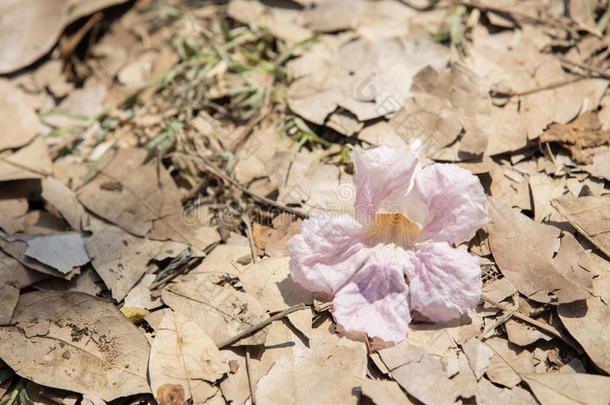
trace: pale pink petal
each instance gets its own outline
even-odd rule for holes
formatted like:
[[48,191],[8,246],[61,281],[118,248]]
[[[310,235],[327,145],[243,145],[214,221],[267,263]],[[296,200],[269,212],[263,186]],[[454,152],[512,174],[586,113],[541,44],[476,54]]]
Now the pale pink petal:
[[364,332],[370,337],[376,337],[389,342],[397,342],[405,338],[408,330],[408,326],[411,320],[408,299],[408,288],[405,282],[403,266],[410,263],[409,257],[411,253],[390,245],[386,246],[381,245],[369,249],[369,258],[358,272],[341,287],[334,297],[332,313],[335,320],[343,328],[348,331],[359,331]]
[[360,267],[366,258],[362,250],[363,246],[359,241],[362,225],[348,215],[332,216],[324,214],[304,221],[300,233],[292,237],[288,243],[288,249],[291,259],[289,264],[293,280],[312,292],[323,292],[332,295]]
[[488,220],[485,194],[478,178],[466,170],[451,164],[434,164],[424,168],[416,174],[413,188],[409,193],[408,198],[409,202],[405,212],[423,227],[419,240],[423,241],[428,240],[452,243],[460,241],[467,237],[472,232],[484,226]]
[[403,189],[405,193],[410,186],[413,175],[418,168],[418,161],[415,155],[406,149],[391,148],[386,146],[381,146],[365,151],[356,150],[351,154],[355,167],[355,173],[353,180],[356,190],[356,198],[355,205],[356,215],[359,221],[364,224],[370,224],[382,200],[396,190]]
[[458,318],[469,309],[474,308],[479,301],[481,290],[481,274],[479,258],[462,249],[456,249],[444,242],[435,243],[425,242],[418,245],[412,257],[412,266],[405,266],[410,292],[410,301],[411,309],[416,310],[433,321],[443,322]]

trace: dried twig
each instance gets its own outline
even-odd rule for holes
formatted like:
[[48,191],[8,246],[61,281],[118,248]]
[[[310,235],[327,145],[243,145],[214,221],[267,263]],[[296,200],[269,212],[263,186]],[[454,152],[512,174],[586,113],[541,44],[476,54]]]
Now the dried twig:
[[[257,194],[235,180],[231,178],[203,157],[194,155],[189,153],[185,154],[180,152],[180,154],[199,160],[205,168],[217,177],[232,185],[259,202],[279,209],[292,214],[302,219],[307,219],[309,215],[299,210]],[[191,197],[192,199],[196,194]]]
[[[540,329],[548,334],[559,338],[567,344],[573,348],[579,353],[582,353],[582,350],[578,344],[576,343],[568,336],[549,325],[547,325],[532,318],[517,311],[516,311],[511,315],[527,323]],[[513,310],[513,308],[503,304],[499,303],[491,298],[485,294],[481,294],[481,299],[491,305],[503,311],[509,311]]]
[[269,325],[273,322],[282,318],[294,312],[308,308],[307,305],[301,303],[294,306],[290,307],[285,310],[280,312],[265,320],[239,333],[233,337],[226,340],[218,345],[219,349],[229,346],[245,337],[250,335],[264,328]]

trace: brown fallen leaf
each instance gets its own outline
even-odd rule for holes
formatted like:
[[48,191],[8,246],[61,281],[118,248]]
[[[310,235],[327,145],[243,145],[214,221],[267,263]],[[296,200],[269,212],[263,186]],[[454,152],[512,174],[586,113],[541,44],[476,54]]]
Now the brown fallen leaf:
[[52,162],[49,155],[49,151],[46,142],[43,138],[38,137],[28,145],[20,149],[11,155],[4,157],[0,157],[0,181],[32,179],[38,179],[43,177],[52,173]]
[[[270,312],[276,312],[301,303],[312,304],[312,294],[295,283],[290,276],[290,270],[288,265],[289,257],[273,258],[264,259],[242,270],[239,276],[245,291],[252,295]],[[312,317],[311,310],[301,310],[288,315],[290,322],[306,336],[310,338]]]
[[510,319],[505,323],[505,327],[508,339],[512,343],[518,346],[525,347],[539,340],[549,341],[555,337],[552,335],[529,325],[516,320]]
[[62,183],[54,178],[48,177],[42,182],[42,191],[41,195],[43,199],[58,210],[73,230],[80,231],[82,225],[88,217],[83,207],[78,200],[74,192],[67,187]]
[[610,180],[610,149],[606,149],[598,153],[593,157],[593,161],[591,165],[588,165],[582,168],[590,173],[594,177],[601,179]]
[[526,390],[518,386],[510,388],[502,388],[495,385],[484,378],[479,381],[476,397],[477,404],[484,405],[495,405],[499,403],[508,404],[536,405],[538,404],[534,397]]
[[504,339],[498,338],[492,338],[485,341],[485,343],[495,354],[490,360],[490,364],[486,371],[487,377],[493,382],[508,388],[512,388],[521,382],[524,374],[530,374],[534,372],[533,356],[529,351],[521,349]]
[[55,269],[64,274],[72,272],[75,267],[83,266],[89,262],[90,258],[85,249],[83,237],[78,233],[69,232],[49,235],[37,236],[26,240],[27,247],[24,253],[27,256]]
[[[27,145],[39,134],[43,133],[45,128],[40,121],[26,94],[10,81],[2,79],[0,82],[0,120],[3,124],[4,128],[0,137],[0,151],[8,149],[18,148]],[[4,18],[0,24],[0,38],[4,33],[2,25],[9,20]],[[0,67],[4,63],[5,59],[1,57]],[[4,8],[7,2],[4,2],[0,8]],[[52,4],[56,0],[47,2],[47,4]],[[11,3],[21,3],[18,1],[11,1]],[[0,53],[7,49],[4,46]],[[0,14],[6,16],[1,10]]]
[[593,295],[584,302],[578,302],[560,305],[557,311],[562,322],[568,331],[580,344],[596,366],[608,373],[610,373],[610,338],[610,276],[607,270],[608,262],[598,257],[597,259],[598,275],[593,281]]
[[19,289],[9,284],[0,286],[0,325],[5,325],[9,324],[12,318],[13,312],[17,304],[19,297]]
[[68,280],[52,277],[41,281],[35,284],[35,288],[41,290],[46,291],[50,290],[55,291],[73,291],[86,293],[90,295],[97,296],[102,292],[106,290],[103,285],[103,281],[92,267],[86,265],[82,270],[78,277],[74,277],[70,280]]
[[571,404],[604,405],[610,403],[610,377],[605,376],[588,374],[556,373],[547,373],[545,374],[534,374],[523,376],[526,382],[538,400],[542,405]]
[[540,142],[557,142],[570,151],[571,155],[577,162],[585,164],[592,163],[593,156],[595,152],[595,148],[610,144],[610,131],[603,129],[597,113],[598,112],[592,111],[582,114],[573,121],[565,125],[557,124],[551,125],[540,137]]
[[227,363],[214,343],[196,323],[183,317],[170,309],[166,309],[152,344],[149,363],[149,377],[153,394],[159,403],[167,402],[163,400],[165,387],[169,385],[183,391],[185,401],[192,400],[195,404],[203,403],[217,392],[219,388],[211,385],[229,371]]
[[499,268],[520,293],[533,300],[545,303],[566,303],[585,299],[590,295],[582,286],[577,284],[578,278],[569,279],[559,271],[552,259],[558,248],[560,230],[551,226],[537,223],[515,210],[508,207],[492,197],[489,201],[490,215],[490,221],[488,228],[490,247]]
[[408,405],[415,403],[410,400],[397,383],[393,381],[381,380],[373,380],[366,378],[360,380],[360,386],[363,396],[371,400],[375,405],[394,404]]
[[120,149],[105,163],[96,177],[79,191],[78,196],[82,204],[94,213],[137,236],[144,236],[148,234],[150,238],[163,241],[170,240],[191,245],[202,250],[221,239],[214,227],[207,226],[205,222],[206,218],[191,217],[182,207],[178,189],[167,170],[162,166],[158,168],[154,160],[145,164],[146,150],[138,148]]
[[272,35],[285,41],[291,46],[307,39],[313,35],[311,31],[305,27],[305,18],[302,11],[297,8],[278,6],[274,7],[274,3],[266,3],[243,0],[233,0],[229,2],[227,11],[230,16],[239,21],[256,24],[267,29]]
[[479,381],[489,366],[491,357],[495,354],[491,348],[476,338],[472,338],[462,345],[462,349],[467,358],[470,367],[474,373],[475,376]]
[[176,186],[167,171],[161,167],[157,178],[156,162],[152,161],[143,165],[146,155],[145,149],[132,148],[118,150],[103,167],[95,178],[81,189],[78,194],[79,199],[86,208],[105,219],[138,236],[144,236],[152,229],[153,221],[179,213],[181,209],[180,197]]
[[297,404],[309,403],[324,404],[358,404],[358,395],[353,393],[358,384],[358,378],[365,378],[366,368],[366,349],[363,343],[340,338],[320,328],[315,330],[311,340],[311,349],[303,348],[292,356],[280,357],[265,376],[258,381],[255,394],[256,399],[261,403],[274,403]]
[[[264,309],[256,299],[249,294],[238,291],[230,286],[220,286],[212,283],[208,277],[195,274],[189,274],[164,288],[161,296],[164,303],[178,313],[196,322],[212,339],[217,345],[228,339],[268,318]],[[237,344],[244,345],[260,344],[265,343],[268,327],[251,336],[240,340]]]
[[348,36],[336,40],[324,38],[317,44],[313,46],[301,57],[291,63],[290,67],[296,74],[296,79],[290,86],[288,93],[288,102],[291,109],[302,117],[316,124],[323,125],[327,117],[339,107],[351,112],[361,121],[384,116],[397,110],[409,96],[412,79],[418,71],[428,65],[438,68],[444,67],[448,59],[448,51],[427,38],[410,36],[383,38],[372,40],[362,38],[347,42]]
[[[4,17],[0,26],[0,38],[7,46],[3,47],[0,58],[0,73],[7,73],[32,63],[51,48],[57,39],[64,23],[67,13],[64,0],[54,0],[42,2],[34,0],[21,1],[15,0],[3,2],[0,12]],[[24,27],[32,27],[33,29],[24,32]]]
[[424,352],[420,359],[403,365],[391,371],[393,377],[407,392],[418,400],[424,403],[453,403],[459,394],[459,390],[454,381],[449,379],[443,369],[442,361],[437,357]]
[[597,247],[610,259],[610,196],[603,196],[599,197],[589,196],[590,197],[567,198],[551,201],[552,206],[560,212],[579,232],[593,243]]
[[44,274],[69,280],[75,275],[80,272],[80,268],[73,269],[67,273],[63,273],[54,268],[29,257],[25,253],[28,247],[27,240],[33,236],[20,235],[19,239],[15,238],[8,238],[0,232],[0,248],[8,255],[15,259],[20,263],[27,268]]
[[135,237],[119,228],[103,222],[92,217],[88,229],[93,234],[85,240],[86,249],[92,260],[93,266],[111,292],[114,299],[119,302],[123,300],[127,294],[147,271],[149,262],[160,253],[163,247],[163,242],[153,241],[147,239]]
[[58,39],[64,27],[81,17],[106,7],[124,2],[126,0],[79,0],[75,1],[59,0],[40,1],[36,0],[11,0],[3,2],[0,8],[0,14],[4,16],[0,24],[0,41],[5,44],[0,53],[0,74],[9,73],[31,64],[50,50]]
[[12,257],[8,255],[2,250],[0,250],[0,285],[11,285],[17,288],[23,288],[36,283],[45,277],[45,275],[36,271],[32,270],[28,268]]
[[98,396],[107,402],[120,397],[149,392],[146,374],[149,349],[149,345],[144,335],[132,324],[125,319],[118,309],[104,300],[83,293],[46,291],[28,293],[21,296],[14,313],[12,321],[13,326],[0,327],[0,358],[21,376],[42,385]]

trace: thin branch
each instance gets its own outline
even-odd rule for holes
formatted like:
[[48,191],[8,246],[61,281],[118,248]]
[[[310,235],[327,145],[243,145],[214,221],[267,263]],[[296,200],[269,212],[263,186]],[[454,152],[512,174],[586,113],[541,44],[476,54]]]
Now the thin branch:
[[[582,353],[582,350],[577,343],[576,343],[568,336],[562,333],[556,329],[551,326],[538,321],[528,316],[517,311],[513,312],[513,316],[540,329],[546,333],[559,338],[567,344],[573,348],[579,353]],[[481,299],[491,305],[503,311],[510,311],[514,309],[509,306],[499,303],[491,298],[485,294],[481,294]]]
[[283,311],[278,313],[267,319],[239,333],[233,337],[226,340],[218,345],[219,349],[229,346],[235,343],[245,337],[257,332],[262,329],[269,325],[273,322],[277,320],[281,319],[290,314],[297,311],[302,310],[307,308],[307,305],[301,303],[294,306],[290,307]]

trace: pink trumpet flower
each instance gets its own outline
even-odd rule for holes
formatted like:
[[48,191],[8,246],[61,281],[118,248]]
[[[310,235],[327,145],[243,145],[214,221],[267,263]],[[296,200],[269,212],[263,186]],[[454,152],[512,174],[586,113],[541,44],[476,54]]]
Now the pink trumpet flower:
[[479,258],[450,245],[462,240],[487,223],[486,197],[478,178],[465,170],[453,164],[432,164],[422,168],[415,155],[408,150],[381,146],[367,151],[354,151],[352,155],[356,171],[353,181],[356,187],[355,210],[356,218],[345,214],[334,216],[323,214],[304,221],[300,232],[288,242],[292,278],[309,291],[325,293],[333,298],[332,313],[335,320],[345,331],[360,331],[388,342],[398,342],[406,337],[411,319],[411,309],[433,321],[445,322],[459,317],[478,303],[481,290],[481,274]]

